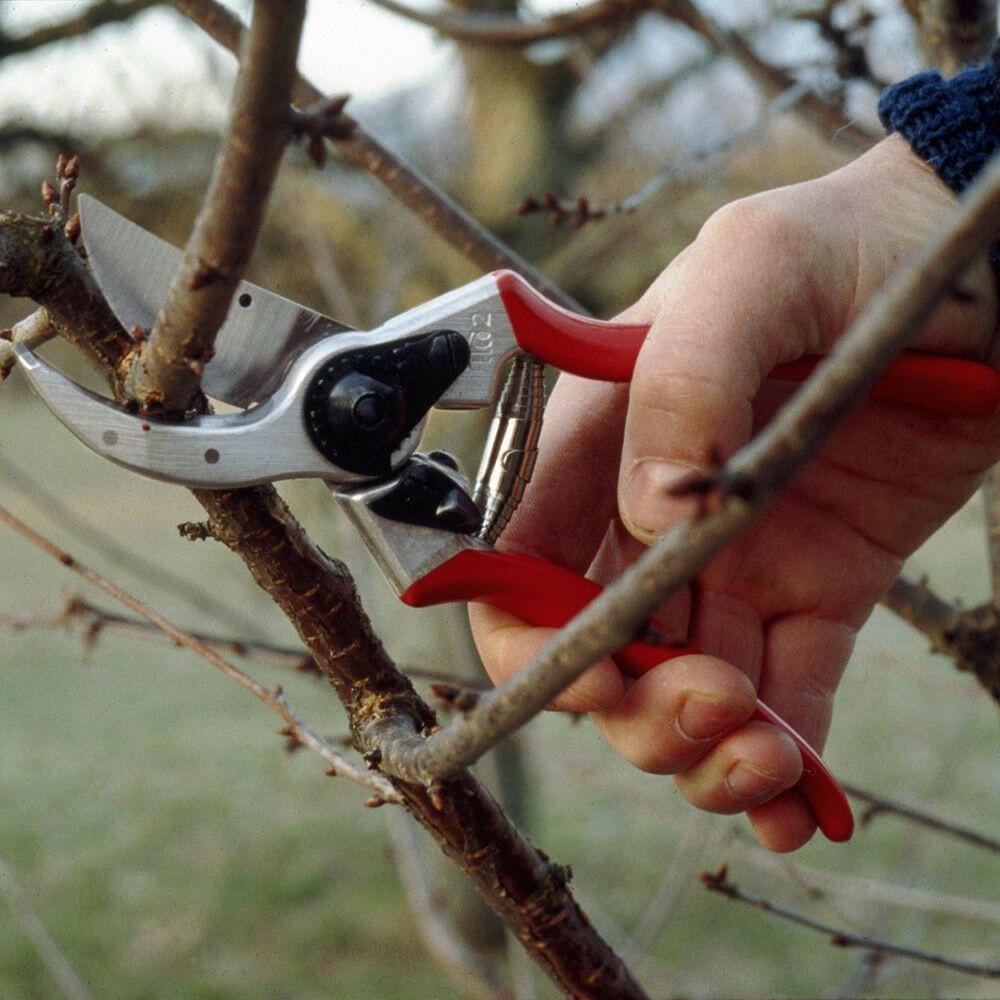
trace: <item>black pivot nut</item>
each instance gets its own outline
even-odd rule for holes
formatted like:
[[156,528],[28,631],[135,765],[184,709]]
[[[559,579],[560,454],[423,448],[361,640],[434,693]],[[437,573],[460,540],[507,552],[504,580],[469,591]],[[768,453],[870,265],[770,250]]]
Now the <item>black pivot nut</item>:
[[327,401],[327,417],[329,428],[333,434],[364,440],[369,447],[379,447],[391,443],[402,429],[406,416],[406,399],[400,389],[354,371],[346,374],[333,385]]
[[469,363],[472,350],[463,335],[451,330],[435,330],[398,341],[362,347],[330,359],[315,374],[306,391],[303,409],[304,424],[312,442],[329,461],[353,472],[373,476],[386,476],[392,469],[392,456]]

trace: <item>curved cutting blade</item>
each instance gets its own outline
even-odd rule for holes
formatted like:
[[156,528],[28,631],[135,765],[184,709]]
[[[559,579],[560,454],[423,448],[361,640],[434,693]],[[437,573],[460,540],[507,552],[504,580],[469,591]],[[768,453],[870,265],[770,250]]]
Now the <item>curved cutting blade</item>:
[[[315,477],[341,483],[356,482],[362,478],[327,461],[311,443],[301,420],[300,381],[294,377],[264,404],[244,412],[226,415],[205,415],[177,423],[137,415],[75,383],[40,358],[23,343],[13,348],[33,389],[59,419],[78,439],[102,457],[149,477],[194,487],[227,488],[259,484],[287,478]],[[411,452],[416,445],[416,439],[407,443]]]
[[[282,381],[291,364],[309,345],[352,328],[247,281],[240,283],[228,315],[216,339],[214,359],[206,366],[201,385],[208,396],[243,408],[268,398]],[[79,201],[85,245],[99,285],[121,324],[129,331],[136,326],[152,328],[183,257],[183,252],[124,218],[91,196],[81,195]]]

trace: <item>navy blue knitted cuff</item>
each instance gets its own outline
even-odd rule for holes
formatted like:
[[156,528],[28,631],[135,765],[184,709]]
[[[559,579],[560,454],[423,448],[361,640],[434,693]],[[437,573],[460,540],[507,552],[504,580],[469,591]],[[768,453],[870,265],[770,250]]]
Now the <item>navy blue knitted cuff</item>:
[[947,81],[936,71],[922,72],[888,88],[879,100],[878,113],[883,125],[889,132],[898,131],[909,143],[914,152],[928,163],[945,183],[956,192],[961,192],[969,185],[1000,145],[997,128],[1000,103],[998,99],[997,68],[992,61],[981,66],[966,70]]

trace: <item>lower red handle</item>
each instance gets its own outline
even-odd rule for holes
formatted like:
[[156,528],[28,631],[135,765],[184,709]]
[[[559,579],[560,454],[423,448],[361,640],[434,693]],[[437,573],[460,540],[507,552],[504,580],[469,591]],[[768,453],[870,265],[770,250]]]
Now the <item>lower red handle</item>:
[[[456,601],[476,601],[490,604],[517,616],[536,626],[558,628],[564,625],[601,592],[601,586],[565,568],[535,557],[487,550],[468,549],[451,558],[412,585],[401,597],[405,603],[417,607]],[[847,841],[853,833],[854,821],[846,796],[820,757],[798,733],[759,700],[753,718],[768,722],[780,728],[794,740],[802,756],[803,772],[797,787],[809,803],[821,832],[832,841]],[[632,641],[612,655],[623,672],[636,676],[673,657],[699,651],[691,647],[668,647]]]

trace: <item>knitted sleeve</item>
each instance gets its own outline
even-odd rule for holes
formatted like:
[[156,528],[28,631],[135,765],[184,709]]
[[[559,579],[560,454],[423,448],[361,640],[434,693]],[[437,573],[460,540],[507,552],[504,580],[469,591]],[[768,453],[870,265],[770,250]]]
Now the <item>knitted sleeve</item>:
[[958,193],[966,188],[1000,145],[1000,45],[987,63],[964,71],[949,80],[934,70],[921,72],[888,88],[881,97],[878,108],[879,117],[888,132],[898,131],[907,140],[916,154],[926,161],[949,187]]

